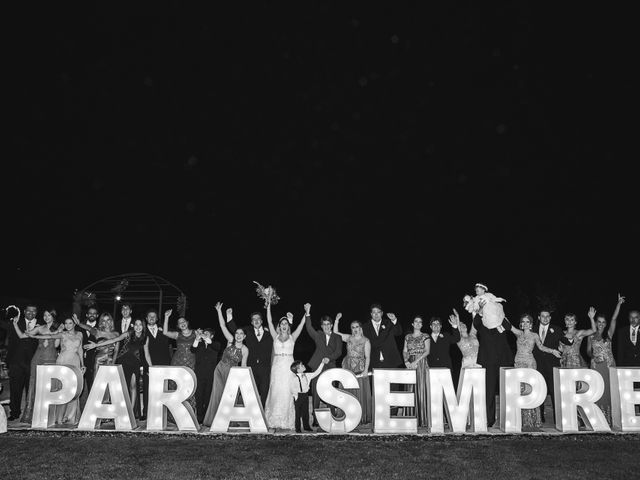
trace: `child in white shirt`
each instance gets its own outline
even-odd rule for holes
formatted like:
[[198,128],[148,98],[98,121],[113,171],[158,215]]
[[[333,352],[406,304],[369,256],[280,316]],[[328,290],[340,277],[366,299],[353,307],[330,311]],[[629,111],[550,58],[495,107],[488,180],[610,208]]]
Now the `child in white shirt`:
[[309,424],[309,389],[311,380],[320,374],[324,366],[329,362],[329,358],[324,358],[315,371],[309,374],[305,374],[306,367],[302,361],[294,361],[290,368],[293,373],[290,382],[290,390],[294,398],[295,410],[295,428],[296,432],[301,433],[301,420],[304,431],[314,431]]

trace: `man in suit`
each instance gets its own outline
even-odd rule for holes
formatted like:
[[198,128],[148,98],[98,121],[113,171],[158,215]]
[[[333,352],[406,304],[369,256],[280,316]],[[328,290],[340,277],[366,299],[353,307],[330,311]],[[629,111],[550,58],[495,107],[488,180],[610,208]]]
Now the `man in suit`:
[[[250,315],[252,328],[244,328],[246,336],[244,343],[249,350],[249,355],[247,361],[247,366],[251,367],[261,401],[264,407],[266,401],[270,384],[271,360],[272,356],[273,340],[268,330],[263,327],[263,316],[260,312],[255,312]],[[228,323],[230,332],[235,332],[238,328],[232,318]]]
[[[171,355],[170,351],[169,338],[162,333],[162,328],[157,325],[158,318],[158,314],[155,309],[148,310],[145,318],[146,320],[147,338],[149,354],[152,366],[163,366],[170,365],[171,361]],[[148,403],[149,366],[143,359],[143,392],[145,408],[140,420],[146,419],[146,411]]]
[[[560,367],[560,360],[552,354],[544,352],[537,348],[534,348],[533,354],[536,361],[538,371],[543,377],[547,385],[547,392],[550,396],[555,421],[554,384],[553,377],[553,367]],[[546,347],[557,350],[563,335],[563,331],[560,327],[551,324],[551,311],[542,309],[539,313],[538,318],[538,334],[541,340],[542,344]],[[542,423],[545,423],[544,401],[540,407]]]
[[[10,390],[10,413],[8,420],[10,421],[19,419],[21,414],[21,406],[23,394],[25,390],[28,398],[28,387],[30,379],[30,366],[31,360],[37,348],[38,341],[30,338],[22,338],[18,337],[13,324],[15,318],[12,318],[10,324],[5,326],[8,331],[8,353],[6,361],[9,370]],[[19,311],[17,317],[18,325],[21,331],[27,333],[34,329],[37,323],[37,306],[30,304],[24,308],[24,318],[20,319]]]
[[371,319],[363,325],[363,335],[369,339],[371,345],[370,364],[370,368],[398,368],[404,364],[395,338],[402,335],[402,328],[398,321],[397,317],[392,313],[387,313],[387,318],[383,318],[383,312],[381,304],[373,304],[370,308],[370,313]]
[[457,325],[452,323],[453,330],[453,334],[446,332],[442,332],[442,323],[440,317],[432,317],[430,321],[430,326],[431,332],[430,337],[431,339],[430,352],[427,358],[429,367],[449,368],[453,374],[452,363],[450,353],[450,347],[460,341],[460,334]]
[[[479,348],[477,362],[486,370],[486,400],[487,426],[492,427],[495,422],[495,411],[496,407],[495,402],[496,395],[498,391],[500,367],[504,367],[513,366],[513,354],[508,344],[506,330],[511,330],[511,324],[505,319],[502,323],[502,329],[494,328],[488,328],[484,325],[480,314],[474,314],[472,323],[476,330],[479,343]],[[479,306],[484,307],[483,302]]]
[[617,353],[618,357],[617,365],[621,367],[636,367],[640,366],[640,311],[636,310],[629,311],[629,326],[619,330],[618,337]]
[[133,323],[131,315],[132,315],[132,308],[131,304],[127,303],[123,303],[121,308],[121,312],[122,316],[121,321],[115,327],[119,333],[123,333],[133,328]]
[[[339,358],[342,353],[342,338],[337,334],[332,332],[333,326],[333,320],[327,315],[321,316],[321,330],[316,330],[313,328],[310,314],[311,305],[308,303],[304,305],[305,311],[305,327],[310,337],[314,340],[315,346],[315,350],[311,358],[308,363],[311,371],[315,371],[325,359],[327,359],[321,371],[336,367],[335,361]],[[318,376],[311,381],[311,386],[313,394],[313,426],[318,426],[315,414],[315,410],[320,407],[320,399],[316,390]]]

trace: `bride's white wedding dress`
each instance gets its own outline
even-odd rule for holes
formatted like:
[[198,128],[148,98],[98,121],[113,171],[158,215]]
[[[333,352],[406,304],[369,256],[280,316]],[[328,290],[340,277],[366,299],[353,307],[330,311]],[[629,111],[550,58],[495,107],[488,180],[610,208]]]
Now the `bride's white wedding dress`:
[[290,335],[287,340],[283,342],[277,337],[273,339],[273,356],[270,380],[270,386],[266,402],[265,410],[266,420],[269,427],[274,428],[287,429],[294,430],[295,410],[293,397],[290,391],[290,377],[293,375],[290,369],[293,359],[293,354],[295,342]]

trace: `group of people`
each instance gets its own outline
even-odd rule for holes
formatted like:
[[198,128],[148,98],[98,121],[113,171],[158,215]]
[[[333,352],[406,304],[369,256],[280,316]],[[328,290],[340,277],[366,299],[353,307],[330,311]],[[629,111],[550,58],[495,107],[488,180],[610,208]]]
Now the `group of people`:
[[[482,367],[486,370],[486,406],[489,427],[495,423],[495,397],[498,391],[500,366],[536,368],[543,376],[552,399],[554,394],[553,367],[589,367],[601,373],[607,388],[598,405],[611,421],[608,366],[616,366],[612,345],[613,337],[617,336],[617,364],[621,366],[640,366],[639,310],[629,311],[629,329],[615,329],[624,297],[620,295],[610,321],[593,307],[588,310],[590,328],[576,329],[577,316],[569,313],[564,315],[564,328],[551,323],[551,310],[540,310],[536,323],[530,314],[521,315],[517,326],[505,318],[499,322],[483,320],[483,306],[493,298],[484,284],[476,284],[476,304],[470,320],[463,320],[455,309],[448,319],[451,331],[444,331],[441,318],[431,317],[428,332],[424,332],[424,317],[414,316],[409,333],[404,333],[396,314],[383,312],[381,304],[372,304],[367,322],[352,320],[349,325],[349,333],[340,332],[341,314],[320,316],[320,329],[313,328],[310,303],[304,304],[304,314],[295,327],[292,312],[274,322],[271,302],[266,302],[266,327],[261,312],[251,314],[249,326],[237,326],[231,307],[224,312],[222,302],[216,305],[218,322],[226,343],[224,350],[214,340],[214,329],[193,329],[182,315],[177,321],[177,331],[168,328],[172,310],[165,311],[163,328],[158,325],[158,312],[149,309],[144,319],[132,317],[132,305],[122,304],[121,319],[116,326],[113,316],[89,307],[82,322],[75,314],[58,323],[54,309],[44,310],[42,324],[36,321],[38,311],[35,305],[26,305],[23,317],[19,314],[12,318],[9,330],[10,420],[32,421],[36,366],[49,363],[74,365],[83,371],[88,392],[100,365],[122,364],[137,419],[145,419],[145,409],[139,397],[140,390],[147,399],[149,366],[160,365],[186,366],[194,370],[197,378],[197,389],[190,401],[200,423],[210,427],[218,410],[228,375],[233,366],[251,367],[268,426],[273,429],[313,431],[309,413],[309,396],[315,413],[321,402],[316,387],[318,376],[323,370],[339,366],[354,372],[360,388],[350,390],[362,404],[361,424],[372,423],[371,371],[377,368],[407,368],[417,370],[416,409],[405,409],[402,414],[417,417],[419,426],[428,427],[427,402],[427,369],[437,367],[453,369],[451,348],[457,345],[462,355],[461,369]],[[78,423],[83,397],[56,409],[58,423]],[[307,363],[294,358],[294,347],[304,329],[316,347]],[[523,427],[540,427],[545,420],[543,407],[523,411]],[[581,344],[586,338],[589,363],[582,357]],[[508,335],[515,335],[515,357],[509,345]],[[23,391],[27,393],[25,411],[21,411]],[[177,345],[172,355],[171,340]]]

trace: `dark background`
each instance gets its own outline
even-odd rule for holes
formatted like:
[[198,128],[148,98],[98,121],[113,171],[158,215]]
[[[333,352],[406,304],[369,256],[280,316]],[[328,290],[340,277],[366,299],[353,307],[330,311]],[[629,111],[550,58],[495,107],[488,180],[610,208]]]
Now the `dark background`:
[[260,306],[251,281],[275,285],[282,299],[274,314],[293,311],[298,319],[307,300],[314,314],[343,312],[346,320],[368,318],[368,304],[378,300],[407,326],[415,313],[445,317],[480,280],[495,294],[507,298],[506,311],[512,317],[551,302],[558,323],[566,311],[575,311],[585,327],[590,304],[610,315],[619,291],[628,296],[625,308],[640,306],[638,243],[638,179],[632,168],[637,161],[637,111],[631,102],[638,84],[631,14],[607,5],[551,8],[533,2],[515,1],[473,6],[471,2],[447,2],[444,7],[395,2],[382,9],[366,3],[348,6],[313,2],[279,5],[262,2],[204,12],[160,11],[134,17],[61,11],[10,18],[5,68],[9,143],[3,162],[3,252],[1,290],[3,298],[29,298],[69,305],[73,291],[106,276],[139,271],[163,276],[180,287],[189,296],[188,316],[197,327],[213,322],[215,301],[234,307],[240,322]]

